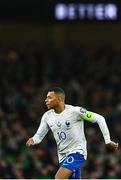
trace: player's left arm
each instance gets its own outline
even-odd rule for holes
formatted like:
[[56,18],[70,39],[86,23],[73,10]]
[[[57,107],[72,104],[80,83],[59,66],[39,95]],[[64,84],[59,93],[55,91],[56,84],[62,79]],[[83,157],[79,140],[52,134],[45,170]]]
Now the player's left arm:
[[111,141],[109,130],[106,123],[105,118],[103,116],[93,112],[85,110],[80,110],[81,117],[86,121],[88,121],[94,123],[98,123],[100,129],[103,135],[105,142],[106,146],[111,149],[114,150],[116,150],[118,147],[118,143],[116,143],[113,141]]

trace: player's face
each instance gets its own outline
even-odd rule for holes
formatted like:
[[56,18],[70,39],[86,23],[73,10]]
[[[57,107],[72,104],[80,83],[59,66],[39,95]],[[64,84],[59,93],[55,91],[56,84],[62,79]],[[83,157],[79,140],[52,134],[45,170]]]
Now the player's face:
[[59,103],[59,99],[57,94],[52,91],[53,92],[48,92],[47,96],[45,100],[46,105],[48,109],[53,109],[57,107]]

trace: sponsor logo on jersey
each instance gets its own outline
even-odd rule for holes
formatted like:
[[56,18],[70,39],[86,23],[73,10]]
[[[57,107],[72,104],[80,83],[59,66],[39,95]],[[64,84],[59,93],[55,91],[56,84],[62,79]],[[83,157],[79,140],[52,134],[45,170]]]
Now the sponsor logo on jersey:
[[61,127],[61,124],[58,120],[57,125],[59,127]]

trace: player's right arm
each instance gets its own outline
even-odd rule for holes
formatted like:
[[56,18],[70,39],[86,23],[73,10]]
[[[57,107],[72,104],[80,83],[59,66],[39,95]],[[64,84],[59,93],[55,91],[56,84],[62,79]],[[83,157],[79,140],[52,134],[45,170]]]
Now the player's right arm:
[[30,147],[30,146],[40,143],[47,133],[49,129],[48,125],[46,119],[47,121],[47,114],[45,113],[42,118],[41,121],[40,125],[37,131],[33,137],[29,138],[27,142],[26,141],[26,145]]

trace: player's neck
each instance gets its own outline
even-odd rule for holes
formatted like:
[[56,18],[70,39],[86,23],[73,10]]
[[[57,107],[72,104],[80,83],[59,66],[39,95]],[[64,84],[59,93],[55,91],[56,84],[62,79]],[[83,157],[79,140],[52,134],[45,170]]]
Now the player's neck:
[[59,113],[58,114],[63,112],[65,109],[65,104],[60,104],[59,106],[54,109],[55,113]]

